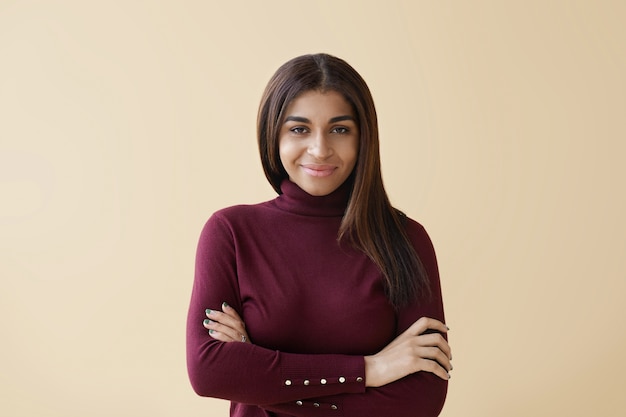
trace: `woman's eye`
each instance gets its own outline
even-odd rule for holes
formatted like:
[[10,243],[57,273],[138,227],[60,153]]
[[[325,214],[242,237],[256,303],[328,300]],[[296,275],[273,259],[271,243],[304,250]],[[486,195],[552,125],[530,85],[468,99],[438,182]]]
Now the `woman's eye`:
[[290,131],[296,134],[302,134],[306,132],[306,128],[302,127],[294,127],[290,129]]
[[349,129],[345,127],[336,127],[332,129],[331,133],[345,134],[349,132]]

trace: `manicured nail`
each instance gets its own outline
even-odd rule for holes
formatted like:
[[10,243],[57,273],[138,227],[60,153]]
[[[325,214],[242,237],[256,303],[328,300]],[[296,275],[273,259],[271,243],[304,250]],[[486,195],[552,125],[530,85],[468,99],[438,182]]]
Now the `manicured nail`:
[[207,315],[210,315],[212,311],[211,309],[206,309],[205,312]]
[[448,380],[451,379],[451,375],[448,373],[447,372]]
[[446,328],[449,332],[450,329],[446,324]]
[[222,307],[224,309],[228,307],[229,307],[229,306],[227,302],[223,302]]
[[209,332],[211,334],[213,334],[215,331],[212,329],[210,329]]
[[204,325],[208,325],[210,324],[210,320],[209,319],[205,319],[203,322]]

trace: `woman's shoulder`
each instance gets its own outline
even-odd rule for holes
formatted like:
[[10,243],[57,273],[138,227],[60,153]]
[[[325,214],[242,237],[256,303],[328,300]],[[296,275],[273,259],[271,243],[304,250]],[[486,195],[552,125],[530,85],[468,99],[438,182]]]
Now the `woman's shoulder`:
[[211,214],[205,222],[201,234],[201,239],[214,239],[219,236],[230,237],[243,233],[248,233],[252,232],[256,229],[256,225],[264,223],[264,219],[268,216],[264,213],[268,211],[268,202],[253,204],[240,204],[226,207],[219,209]]
[[419,222],[408,216],[404,212],[397,210],[398,213],[406,229],[408,234],[427,234],[425,229],[423,225]]
[[432,242],[430,237],[424,226],[419,222],[401,212],[400,213],[401,217],[405,226],[405,230],[409,238],[413,243],[417,247],[428,248],[432,247]]
[[227,221],[234,221],[241,218],[249,219],[251,215],[252,217],[261,215],[269,209],[271,208],[271,200],[265,202],[250,204],[239,204],[225,207],[217,210],[211,215],[209,219],[216,218]]
[[275,211],[273,208],[273,200],[252,204],[240,204],[224,207],[212,213],[206,223],[221,223],[229,225],[246,224],[253,224],[266,217],[271,216]]

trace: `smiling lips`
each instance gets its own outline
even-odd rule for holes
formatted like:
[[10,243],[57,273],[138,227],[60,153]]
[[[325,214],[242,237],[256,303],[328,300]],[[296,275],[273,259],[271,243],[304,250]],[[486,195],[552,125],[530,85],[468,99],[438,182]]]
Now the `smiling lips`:
[[331,165],[307,164],[303,164],[302,167],[305,172],[309,175],[316,177],[323,177],[330,176],[334,171],[338,167]]

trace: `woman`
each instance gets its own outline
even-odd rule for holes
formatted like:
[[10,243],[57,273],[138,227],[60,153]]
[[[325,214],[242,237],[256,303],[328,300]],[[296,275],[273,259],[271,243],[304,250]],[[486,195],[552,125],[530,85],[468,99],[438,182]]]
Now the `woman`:
[[390,205],[381,180],[376,111],[368,87],[358,73],[343,60],[324,54],[299,56],[280,67],[271,79],[262,98],[258,118],[258,141],[264,172],[279,196],[261,204],[226,208],[215,213],[205,225],[198,244],[195,277],[187,325],[187,347],[188,369],[192,385],[197,394],[231,400],[231,416],[329,416],[368,417],[437,416],[443,408],[451,366],[451,353],[447,342],[438,271],[432,243],[423,228]]

